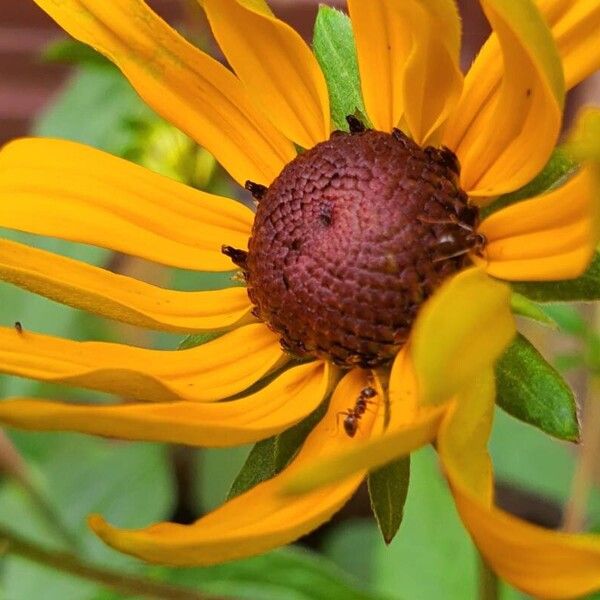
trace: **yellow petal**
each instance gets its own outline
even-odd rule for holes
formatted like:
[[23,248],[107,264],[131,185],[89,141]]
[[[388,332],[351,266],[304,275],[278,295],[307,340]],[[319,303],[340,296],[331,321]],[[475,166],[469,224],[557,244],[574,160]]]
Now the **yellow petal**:
[[339,424],[340,413],[345,411],[368,382],[365,372],[355,370],[346,375],[338,385],[326,415],[310,434],[294,461],[280,474],[232,500],[190,526],[162,523],[138,530],[121,530],[106,524],[98,515],[90,518],[90,525],[105,542],[119,550],[139,557],[150,562],[174,565],[206,565],[258,554],[275,547],[291,542],[314,529],[331,518],[354,493],[366,475],[362,471],[338,483],[297,498],[283,497],[279,492],[288,479],[307,462],[317,462],[320,457],[352,445],[369,436],[378,421],[373,411],[367,411],[363,416],[355,438],[349,438]]
[[[474,120],[462,138],[458,140],[451,138],[455,134],[451,131],[446,141],[457,154],[462,164],[461,185],[472,196],[490,197],[517,189],[532,179],[546,163],[556,143],[560,130],[565,91],[561,62],[550,31],[541,15],[530,0],[515,2],[511,0],[482,0],[482,5],[497,35],[502,52],[504,68],[502,81],[493,99],[477,112]],[[477,69],[468,76],[467,88],[481,85],[474,98],[470,98],[459,105],[457,111],[471,115],[480,108],[479,103],[485,101],[498,68],[494,66],[487,74]],[[492,50],[486,49],[485,56],[492,55]]]
[[143,99],[159,114],[183,131],[212,153],[237,181],[243,184],[248,179],[268,185],[295,155],[294,148],[252,104],[240,81],[221,64],[186,41],[153,12],[142,0],[120,0],[116,3],[99,0],[35,0],[63,29],[77,39],[92,46],[117,65]]
[[[597,43],[597,32],[600,25],[600,4],[586,0],[537,0],[538,6],[551,30],[563,64],[566,90],[568,90],[600,68],[600,47]],[[493,33],[487,40],[466,76],[464,89],[458,106],[448,123],[445,134],[445,145],[457,149],[471,128],[475,128],[477,119],[488,111],[497,98],[503,73],[502,57],[497,35]]]
[[204,0],[203,4],[213,32],[228,61],[259,107],[263,109],[270,120],[286,137],[305,148],[310,148],[329,137],[331,122],[328,91],[324,76],[313,54],[300,35],[284,22],[274,17],[264,0]]
[[600,4],[593,0],[538,0],[538,6],[550,26],[562,60],[565,76],[566,88],[570,89],[600,68],[600,48],[597,41],[600,24]]
[[453,491],[460,515],[475,542],[491,567],[506,581],[530,595],[551,600],[564,600],[584,595],[600,588],[600,536],[575,535],[553,532],[525,522],[494,507],[491,502],[492,477],[490,460],[485,446],[490,428],[494,397],[493,374],[489,371],[482,374],[472,386],[462,394],[449,413],[440,431],[438,442],[438,450]]
[[99,390],[145,401],[170,401],[174,400],[213,401],[228,397],[244,390],[257,381],[282,360],[284,356],[277,337],[261,323],[239,328],[207,344],[181,351],[167,351],[151,350],[111,343],[93,342],[79,342],[36,334],[25,329],[21,333],[13,328],[0,328],[0,372],[43,381]]
[[245,288],[237,287],[205,292],[183,292],[164,289],[68,258],[6,240],[0,239],[0,280],[11,283],[35,293],[76,308],[89,311],[104,317],[138,326],[167,331],[191,332],[229,328],[249,316],[250,304]]
[[404,110],[403,121],[414,140],[421,145],[440,141],[432,137],[448,118],[458,101],[463,85],[463,77],[459,65],[459,56],[460,22],[455,3],[450,0],[420,1],[411,8],[408,3],[396,3],[399,9],[403,9],[400,18],[408,20],[408,28],[412,33],[412,46],[405,66],[402,89]]
[[0,226],[104,247],[169,265],[190,269],[223,271],[232,269],[232,262],[220,252],[223,243],[245,249],[251,229],[253,217],[252,212],[238,202],[198,191],[121,159],[80,144],[60,140],[24,139],[9,144],[0,151]]
[[580,110],[575,124],[568,140],[567,148],[570,154],[574,156],[576,160],[583,161],[590,161],[591,165],[595,165],[596,170],[600,167],[600,108],[594,107],[585,107]]
[[371,470],[386,464],[419,448],[434,441],[447,407],[417,406],[417,390],[415,377],[408,351],[402,350],[394,361],[389,384],[389,411],[390,419],[387,429],[379,435],[375,434],[370,438],[357,443],[330,456],[321,457],[314,465],[306,465],[285,483],[284,492],[290,494],[303,494],[342,479],[365,469]]
[[388,131],[399,125],[403,116],[405,125],[418,143],[424,143],[448,116],[458,99],[462,85],[462,76],[458,67],[460,36],[460,23],[455,4],[449,0],[438,0],[426,2],[419,0],[366,2],[359,0],[349,0],[348,5],[355,33],[363,94],[368,115],[376,129]]
[[485,268],[490,275],[509,280],[558,280],[578,277],[587,269],[600,238],[600,193],[597,179],[591,165],[584,167],[564,185],[544,195],[512,205],[493,214],[482,222],[478,231],[487,237],[488,243],[485,249]]
[[460,273],[444,284],[422,308],[413,327],[411,345],[421,400],[424,404],[437,403],[447,400],[466,385],[480,371],[494,363],[515,334],[515,324],[510,308],[510,288],[505,284],[492,280],[480,268],[470,268]]
[[468,488],[483,506],[490,507],[493,501],[493,470],[487,447],[492,427],[495,403],[495,382],[493,370],[488,367],[478,372],[457,395],[449,407],[439,433],[437,448],[445,469],[452,482],[458,482],[464,487]]
[[388,132],[399,123],[403,113],[402,77],[406,60],[410,50],[410,35],[406,30],[406,24],[397,18],[393,0],[385,0],[366,2],[362,0],[347,0],[348,9],[351,17],[356,43],[362,90],[366,111],[375,129]]
[[330,369],[327,363],[315,362],[289,369],[264,388],[253,394],[238,400],[215,403],[202,403],[181,401],[168,403],[105,405],[79,405],[22,398],[10,399],[0,403],[0,422],[8,426],[39,431],[73,431],[116,438],[217,447],[235,446],[257,441],[279,433],[297,423],[318,407],[329,389]]

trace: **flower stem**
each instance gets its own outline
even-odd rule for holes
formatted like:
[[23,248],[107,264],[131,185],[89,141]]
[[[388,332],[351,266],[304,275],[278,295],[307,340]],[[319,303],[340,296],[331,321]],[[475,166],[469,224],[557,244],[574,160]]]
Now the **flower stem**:
[[582,531],[585,527],[589,496],[593,485],[594,476],[600,449],[600,379],[598,375],[592,374],[588,379],[583,421],[583,442],[580,447],[571,488],[570,497],[565,508],[564,529],[570,532]]
[[53,551],[41,547],[26,540],[4,528],[0,526],[0,543],[4,552],[11,553],[31,561],[105,586],[117,592],[128,595],[142,598],[168,600],[225,600],[225,598],[200,594],[193,590],[167,584],[95,566],[82,561],[73,555],[66,553]]
[[[571,488],[570,497],[565,507],[565,514],[563,524],[564,531],[573,532],[582,531],[585,527],[589,497],[592,489],[600,451],[600,376],[597,372],[591,371],[587,379],[587,387],[584,407],[583,424],[583,443],[579,446],[576,466]],[[599,307],[594,307],[590,320],[590,327],[593,336],[600,331],[600,311]]]
[[490,567],[482,555],[479,555],[479,594],[478,596],[479,600],[499,600],[500,594],[500,589],[499,580],[495,572]]

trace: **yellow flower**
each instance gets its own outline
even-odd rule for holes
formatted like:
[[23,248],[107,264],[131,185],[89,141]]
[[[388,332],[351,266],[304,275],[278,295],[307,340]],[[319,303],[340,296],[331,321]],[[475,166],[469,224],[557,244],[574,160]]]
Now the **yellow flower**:
[[[600,53],[595,36],[600,20],[600,3],[585,0],[480,0],[494,31],[464,80],[459,67],[460,23],[453,0],[347,0],[355,32],[365,107],[374,131],[363,132],[359,121],[351,121],[354,134],[331,134],[329,98],[325,79],[311,51],[291,28],[274,17],[263,0],[201,0],[211,27],[236,75],[188,43],[139,0],[36,0],[66,31],[110,57],[150,106],[212,153],[234,179],[265,198],[256,215],[238,202],[198,191],[90,148],[59,140],[26,139],[8,144],[0,154],[0,226],[100,246],[176,267],[208,271],[230,271],[230,257],[245,270],[256,311],[243,288],[187,293],[162,289],[18,243],[0,240],[0,278],[34,292],[115,320],[173,332],[227,331],[213,342],[179,352],[156,351],[115,344],[71,341],[5,328],[0,330],[3,373],[111,392],[141,402],[111,406],[72,405],[25,398],[11,399],[0,406],[0,421],[28,429],[71,430],[107,436],[211,446],[229,446],[263,439],[285,430],[313,412],[333,390],[328,410],[286,469],[189,526],[164,523],[133,531],[114,528],[95,515],[90,525],[108,544],[149,561],[178,565],[207,564],[255,554],[296,539],[326,521],[355,491],[369,470],[435,440],[463,521],[486,558],[502,577],[531,594],[562,599],[600,587],[600,542],[597,538],[550,533],[503,513],[493,505],[491,467],[486,448],[494,406],[493,364],[515,334],[507,285],[491,277],[509,280],[557,280],[577,277],[586,269],[599,239],[598,206],[592,167],[584,166],[564,186],[496,212],[479,223],[476,207],[529,182],[546,163],[559,135],[565,92],[600,66]],[[393,276],[400,256],[371,241],[392,226],[388,214],[380,214],[370,187],[386,198],[400,189],[421,210],[436,189],[455,205],[442,216],[405,217],[408,239],[401,256],[418,252],[407,273],[424,272],[389,300],[385,277]],[[355,220],[310,257],[318,263],[293,270],[280,297],[268,287],[285,259],[275,255],[280,241],[320,247],[306,224],[319,184],[335,202],[350,192],[342,217]],[[353,287],[347,272],[366,260],[382,278]],[[327,204],[316,212],[325,229],[336,223],[338,206]],[[318,280],[325,295],[307,293],[289,318],[289,302]],[[423,239],[437,236],[441,253],[426,260]],[[278,377],[240,398],[216,403],[240,394],[275,371]],[[408,156],[407,163],[381,174],[396,152]],[[310,361],[296,361],[280,346],[281,338]],[[369,342],[360,332],[364,320],[381,337]],[[393,306],[391,322],[377,322],[390,301]],[[424,152],[394,128],[402,128],[417,144],[437,146]],[[459,189],[455,156],[439,146],[449,146],[461,162]],[[337,326],[352,314],[350,334]],[[289,204],[285,194],[314,199]],[[306,237],[291,240],[293,225]],[[350,270],[336,272],[335,258]],[[341,160],[327,163],[328,151]],[[371,204],[361,203],[360,188]],[[307,149],[298,159],[296,145]]]

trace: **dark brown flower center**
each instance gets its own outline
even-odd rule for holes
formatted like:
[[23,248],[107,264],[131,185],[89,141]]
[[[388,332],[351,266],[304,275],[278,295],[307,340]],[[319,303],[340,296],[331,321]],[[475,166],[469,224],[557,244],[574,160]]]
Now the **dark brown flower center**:
[[251,190],[260,198],[247,256],[239,256],[237,261],[243,268],[256,315],[282,336],[282,346],[295,355],[325,357],[344,367],[373,367],[389,361],[405,343],[419,307],[445,279],[465,266],[468,251],[484,243],[474,231],[478,220],[477,209],[469,205],[466,194],[457,186],[459,167],[455,156],[448,149],[421,148],[400,132],[361,131],[354,121],[354,134],[335,133],[332,138],[305,152],[289,163],[268,190],[259,186]]

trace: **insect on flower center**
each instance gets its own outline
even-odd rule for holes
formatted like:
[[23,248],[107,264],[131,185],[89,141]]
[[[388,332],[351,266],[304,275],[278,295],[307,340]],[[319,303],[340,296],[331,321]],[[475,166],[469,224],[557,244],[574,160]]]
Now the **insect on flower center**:
[[464,267],[469,251],[481,248],[485,240],[475,232],[479,213],[458,185],[459,164],[454,154],[447,149],[421,148],[397,129],[391,134],[364,129],[359,121],[349,117],[352,133],[335,132],[330,139],[307,151],[288,164],[268,189],[250,182],[247,187],[259,201],[248,253],[225,247],[224,251],[243,269],[255,314],[282,336],[283,347],[294,355],[326,357],[343,367],[374,367],[390,361],[406,341],[419,307],[447,277]]

